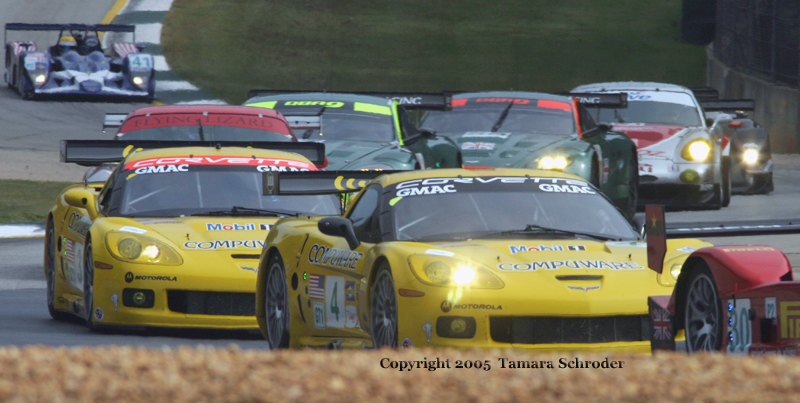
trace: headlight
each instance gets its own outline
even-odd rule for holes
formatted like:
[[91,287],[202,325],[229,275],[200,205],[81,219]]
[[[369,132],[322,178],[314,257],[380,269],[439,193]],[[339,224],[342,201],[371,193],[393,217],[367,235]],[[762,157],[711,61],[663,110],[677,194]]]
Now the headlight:
[[465,261],[454,258],[421,254],[415,254],[408,257],[409,264],[415,277],[421,282],[429,285],[491,289],[499,289],[504,287],[504,283],[486,267],[478,263]]
[[106,245],[109,252],[113,257],[119,260],[134,263],[169,265],[179,265],[183,263],[179,254],[169,246],[164,243],[151,238],[135,234],[120,232],[109,232],[106,236]]
[[558,156],[546,156],[539,159],[538,166],[539,169],[552,170],[562,170],[571,165],[574,160],[571,156],[565,155],[560,155]]
[[758,159],[759,155],[759,153],[757,149],[751,148],[746,148],[743,154],[743,158],[744,162],[751,165],[756,163]]
[[357,170],[366,171],[378,171],[389,170],[393,170],[395,169],[391,166],[386,164],[378,163],[371,163],[373,164],[369,164],[358,167]]
[[677,280],[682,268],[682,264],[673,264],[670,270],[670,273],[674,280]]
[[41,84],[45,83],[46,79],[46,75],[42,74],[36,76],[34,81],[35,81],[36,84]]
[[142,76],[133,76],[131,80],[134,85],[143,89],[147,87],[148,81],[148,77]]
[[682,152],[682,156],[685,160],[696,161],[701,161],[706,159],[710,154],[711,150],[711,146],[707,140],[703,139],[698,139],[691,142],[685,146]]

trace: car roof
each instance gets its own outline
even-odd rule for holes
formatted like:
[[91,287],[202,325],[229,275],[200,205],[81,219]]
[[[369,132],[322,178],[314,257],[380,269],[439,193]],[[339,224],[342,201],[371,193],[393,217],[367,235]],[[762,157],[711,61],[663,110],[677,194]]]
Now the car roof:
[[495,177],[499,176],[510,177],[527,177],[560,178],[571,179],[586,182],[586,180],[576,175],[555,171],[527,169],[528,168],[502,168],[480,169],[468,169],[452,168],[450,169],[439,169],[407,171],[384,175],[376,178],[374,182],[380,184],[385,187],[397,183],[416,179],[439,178],[480,177]]
[[275,158],[286,159],[305,162],[312,164],[310,160],[300,154],[282,151],[252,148],[238,147],[223,147],[219,149],[212,147],[175,147],[171,148],[164,148],[136,151],[128,155],[124,162],[127,163],[146,159],[155,158],[183,157],[190,156],[214,156],[255,158]]
[[568,96],[537,92],[513,91],[487,91],[485,92],[471,92],[455,94],[453,95],[453,99],[459,99],[481,97],[495,97],[537,99],[561,101],[570,103],[572,99]]
[[665,83],[651,82],[623,81],[625,82],[605,82],[582,85],[574,88],[571,92],[595,92],[618,91],[662,91],[679,92],[692,94],[692,91],[687,87],[681,85]]
[[159,114],[198,114],[206,112],[212,114],[235,114],[258,115],[271,117],[282,118],[281,113],[270,109],[237,105],[196,104],[195,104],[193,105],[174,105],[150,106],[137,109],[128,114],[128,118],[139,116]]
[[268,101],[283,101],[287,100],[310,101],[328,101],[351,102],[358,102],[382,105],[391,105],[392,101],[385,98],[365,95],[361,95],[346,93],[318,92],[304,92],[302,93],[291,93],[275,95],[262,96],[258,96],[248,99],[244,104],[249,104]]

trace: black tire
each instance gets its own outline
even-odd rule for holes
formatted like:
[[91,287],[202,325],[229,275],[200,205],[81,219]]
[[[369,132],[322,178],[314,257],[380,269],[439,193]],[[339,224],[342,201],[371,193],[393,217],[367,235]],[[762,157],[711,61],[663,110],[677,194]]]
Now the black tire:
[[730,157],[722,157],[722,169],[721,198],[721,207],[727,207],[730,205],[731,199],[732,186],[731,181],[731,166]]
[[686,337],[686,348],[688,353],[720,351],[722,341],[722,314],[718,291],[711,271],[704,262],[700,262],[691,273],[687,283],[684,311],[684,326]]
[[396,348],[398,344],[397,340],[398,338],[397,325],[398,317],[396,292],[390,268],[387,263],[383,263],[377,270],[372,284],[370,302],[370,326],[373,344],[374,349],[379,349],[385,347],[392,348]]
[[285,273],[285,268],[281,256],[277,253],[273,253],[268,262],[267,275],[265,281],[265,293],[264,297],[265,305],[265,319],[267,338],[270,349],[281,349],[289,347],[290,337],[290,332],[288,286]]
[[599,189],[600,187],[600,173],[599,164],[597,160],[596,155],[592,155],[592,162],[590,176],[589,180],[591,184],[592,184]]
[[56,239],[54,227],[52,221],[48,221],[45,240],[45,270],[47,289],[47,304],[49,313],[52,318],[56,320],[62,320],[66,318],[66,314],[55,309],[55,297],[56,274],[55,269],[56,247]]
[[94,276],[94,266],[91,240],[87,236],[84,254],[83,281],[83,296],[85,321],[88,328],[93,331],[98,331],[97,327],[94,322],[93,290]]

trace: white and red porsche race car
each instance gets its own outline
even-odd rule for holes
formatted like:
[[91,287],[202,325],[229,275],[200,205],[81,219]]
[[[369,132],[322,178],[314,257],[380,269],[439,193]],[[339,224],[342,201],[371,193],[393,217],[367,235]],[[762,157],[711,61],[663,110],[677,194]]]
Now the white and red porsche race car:
[[639,164],[639,205],[654,204],[663,204],[669,207],[695,207],[719,209],[730,204],[731,186],[729,152],[729,140],[722,129],[713,121],[705,118],[703,109],[690,89],[679,85],[649,82],[607,82],[584,85],[574,88],[571,92],[592,93],[628,93],[628,107],[624,109],[596,108],[592,111],[595,121],[611,123],[614,130],[627,134],[637,145]]

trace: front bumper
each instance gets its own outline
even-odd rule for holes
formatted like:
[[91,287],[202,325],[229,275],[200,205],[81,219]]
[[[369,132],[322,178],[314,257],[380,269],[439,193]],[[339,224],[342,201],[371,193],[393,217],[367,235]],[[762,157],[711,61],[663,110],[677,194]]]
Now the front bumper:
[[646,158],[639,156],[639,207],[648,204],[663,204],[669,206],[698,207],[718,204],[721,180],[721,172],[719,163],[677,163],[671,160]]
[[[548,301],[532,301],[530,294],[514,298],[497,298],[508,293],[503,290],[465,290],[465,297],[459,302],[447,304],[446,300],[453,289],[419,285],[419,289],[425,292],[424,297],[408,297],[398,296],[398,345],[420,347],[501,348],[511,348],[545,352],[608,351],[642,353],[650,353],[650,319],[643,299],[633,297],[607,298],[587,296],[576,291],[576,300]],[[464,333],[452,333],[452,322],[462,318],[467,325]],[[640,308],[632,310],[631,305]],[[615,322],[619,329],[613,329]]]
[[[98,327],[128,326],[141,327],[228,329],[258,329],[255,317],[255,274],[244,270],[236,275],[222,275],[226,270],[217,270],[222,274],[201,274],[197,267],[178,266],[136,265],[128,264],[109,270],[95,269],[94,296],[94,306],[103,310],[102,320],[93,319]],[[152,307],[135,307],[130,295],[137,290],[145,290],[153,296]]]

